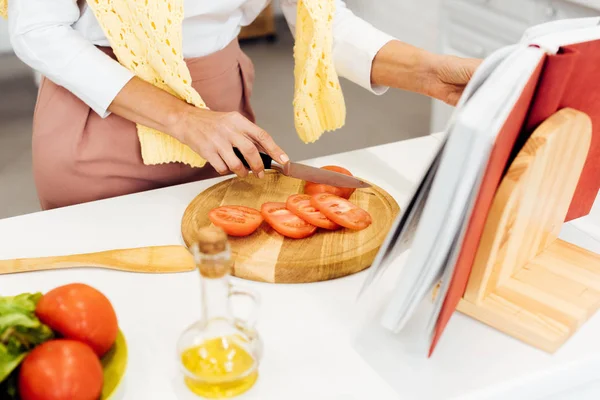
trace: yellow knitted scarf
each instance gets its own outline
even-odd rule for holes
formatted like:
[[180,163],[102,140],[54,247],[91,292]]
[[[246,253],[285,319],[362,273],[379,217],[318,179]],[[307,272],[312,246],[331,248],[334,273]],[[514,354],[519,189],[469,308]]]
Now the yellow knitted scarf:
[[[207,108],[201,97],[191,85],[192,78],[182,56],[182,40],[183,0],[87,0],[102,28],[119,62],[142,79],[197,107]],[[334,0],[298,0],[296,36],[294,48],[295,68],[295,91],[293,103],[295,127],[300,138],[306,143],[314,142],[326,131],[338,129],[344,125],[346,115],[344,100],[332,59],[332,25],[334,10]],[[201,167],[207,162],[188,147],[170,136],[153,129],[138,124],[137,129],[144,163],[150,165],[174,162],[181,162],[196,167]],[[7,17],[8,0],[0,0],[0,15]]]

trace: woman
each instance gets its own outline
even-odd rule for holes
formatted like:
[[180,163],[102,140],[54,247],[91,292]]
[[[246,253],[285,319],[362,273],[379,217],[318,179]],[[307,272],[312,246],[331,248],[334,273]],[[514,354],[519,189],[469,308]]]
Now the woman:
[[[192,79],[192,85],[206,103],[208,110],[195,107],[139,78],[117,61],[104,32],[86,1],[66,0],[8,0],[9,30],[14,51],[20,59],[45,77],[41,83],[34,115],[33,134],[33,164],[35,181],[42,208],[49,209],[207,178],[231,171],[243,177],[248,173],[234,153],[233,146],[240,149],[256,174],[263,177],[263,166],[257,151],[264,151],[280,162],[287,163],[288,157],[266,132],[254,124],[254,115],[249,101],[254,75],[252,63],[239,48],[236,38],[242,26],[250,24],[267,4],[269,0],[185,0],[185,13],[182,26],[183,55]],[[454,105],[480,61],[433,54],[405,44],[384,33],[352,14],[341,0],[337,0],[333,22],[333,59],[337,73],[375,94],[382,94],[390,87],[416,92]],[[187,145],[209,163],[210,167],[196,168],[180,163],[145,165],[141,157],[136,124],[158,130]],[[295,30],[297,0],[279,0],[291,30]]]

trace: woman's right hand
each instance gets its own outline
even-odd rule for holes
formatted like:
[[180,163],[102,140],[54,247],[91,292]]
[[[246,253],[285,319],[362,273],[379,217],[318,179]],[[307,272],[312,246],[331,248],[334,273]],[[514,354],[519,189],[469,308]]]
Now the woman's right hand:
[[214,169],[221,174],[227,174],[230,170],[242,178],[249,173],[234,152],[232,147],[237,147],[241,152],[255,174],[260,177],[264,176],[264,166],[258,151],[268,154],[277,162],[283,164],[288,162],[289,158],[267,133],[237,112],[218,112],[192,106],[164,91],[134,76],[118,94],[109,107],[110,111],[127,119],[170,135],[188,146],[211,164]]
[[261,179],[264,175],[264,167],[259,152],[263,152],[269,155],[278,163],[284,164],[290,160],[282,149],[275,142],[267,132],[250,121],[238,112],[219,112],[193,107],[187,107],[186,111],[181,114],[174,123],[172,131],[173,136],[177,138],[209,162],[218,173],[225,174],[230,171],[241,177],[247,176],[248,172],[233,150],[234,146],[239,149],[255,174]]

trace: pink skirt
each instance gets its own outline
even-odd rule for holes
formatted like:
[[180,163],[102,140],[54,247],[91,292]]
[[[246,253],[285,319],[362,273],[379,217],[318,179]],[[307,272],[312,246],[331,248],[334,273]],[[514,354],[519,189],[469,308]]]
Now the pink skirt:
[[[34,114],[32,151],[34,180],[42,209],[46,210],[179,184],[218,176],[213,167],[195,168],[179,163],[148,166],[143,164],[135,123],[113,114],[103,119],[94,112],[81,100],[64,88],[44,78],[41,82]],[[237,111],[252,121],[256,120],[249,101],[254,79],[253,62],[242,52],[236,39],[224,49],[211,55],[185,60],[193,80],[192,84],[212,111]],[[101,48],[108,54],[114,58],[111,48]]]

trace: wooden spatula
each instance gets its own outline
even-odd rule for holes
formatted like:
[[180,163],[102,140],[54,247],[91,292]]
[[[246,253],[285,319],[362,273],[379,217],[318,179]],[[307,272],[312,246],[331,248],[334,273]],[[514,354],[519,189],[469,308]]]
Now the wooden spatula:
[[131,272],[148,273],[170,273],[191,271],[195,269],[193,257],[186,247],[174,245],[172,246],[160,246],[106,251],[94,253],[49,257],[15,259],[11,260],[0,260],[0,274],[6,274],[57,269],[78,268],[82,267],[101,268]]

